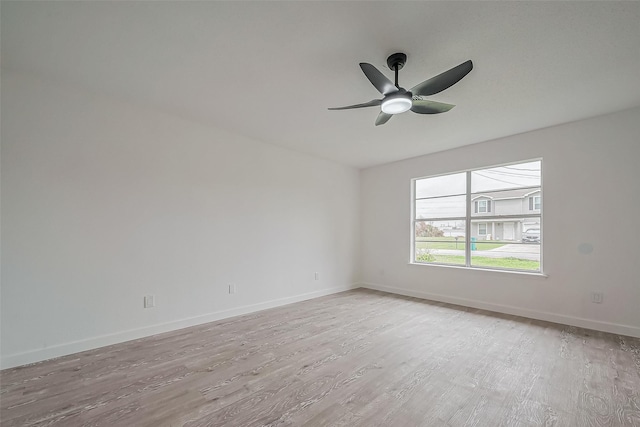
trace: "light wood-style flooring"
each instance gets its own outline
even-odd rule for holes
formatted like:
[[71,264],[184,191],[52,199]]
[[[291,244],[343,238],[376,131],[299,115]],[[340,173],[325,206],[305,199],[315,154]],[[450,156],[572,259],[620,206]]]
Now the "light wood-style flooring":
[[636,339],[367,290],[359,289],[56,359],[0,372],[0,419],[3,426],[281,426],[579,426],[640,426],[640,340]]

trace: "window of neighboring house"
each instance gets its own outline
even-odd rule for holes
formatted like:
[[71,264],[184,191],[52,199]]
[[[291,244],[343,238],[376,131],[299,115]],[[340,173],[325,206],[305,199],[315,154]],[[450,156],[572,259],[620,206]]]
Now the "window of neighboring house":
[[540,210],[541,208],[541,196],[531,196],[533,197],[529,197],[529,210]]
[[480,200],[475,202],[475,213],[484,213],[491,212],[491,201],[489,200]]
[[[469,268],[484,268],[533,272],[541,272],[542,233],[541,160],[523,162],[412,180],[414,194],[413,203],[412,263],[450,265]],[[499,224],[509,223],[509,227],[500,226],[490,235],[487,221]]]

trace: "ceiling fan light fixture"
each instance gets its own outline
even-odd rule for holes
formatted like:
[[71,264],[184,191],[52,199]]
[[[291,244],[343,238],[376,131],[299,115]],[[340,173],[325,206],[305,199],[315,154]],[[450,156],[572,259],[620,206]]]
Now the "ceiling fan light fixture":
[[397,114],[405,112],[412,108],[412,100],[410,96],[404,94],[397,96],[389,96],[382,102],[381,107],[382,112],[389,114]]
[[426,100],[422,97],[440,93],[458,82],[468,74],[473,68],[473,62],[469,60],[421,83],[407,90],[400,86],[398,82],[398,72],[406,63],[407,55],[398,51],[387,58],[387,64],[395,75],[395,84],[381,73],[375,66],[363,62],[359,64],[361,69],[367,78],[379,92],[383,95],[383,99],[374,99],[368,102],[341,107],[327,108],[331,110],[343,110],[368,107],[380,106],[381,110],[375,122],[376,126],[387,123],[392,116],[410,110],[415,113],[425,115],[444,113],[452,109],[455,105]]

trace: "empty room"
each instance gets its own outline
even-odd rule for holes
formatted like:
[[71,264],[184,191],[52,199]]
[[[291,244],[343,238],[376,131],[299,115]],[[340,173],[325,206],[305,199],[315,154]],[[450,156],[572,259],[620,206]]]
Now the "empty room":
[[1,426],[640,426],[640,227],[640,2],[597,1],[437,2],[7,1],[0,1],[1,270],[0,275],[0,422]]

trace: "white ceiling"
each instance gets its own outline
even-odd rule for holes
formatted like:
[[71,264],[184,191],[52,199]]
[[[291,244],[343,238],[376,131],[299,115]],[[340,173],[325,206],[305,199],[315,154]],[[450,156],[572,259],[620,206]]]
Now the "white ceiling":
[[[365,167],[438,151],[633,107],[640,105],[640,2],[175,2],[1,2],[2,70],[33,74],[98,91],[281,146],[358,167]],[[327,111],[327,107],[365,102],[380,96],[359,69],[358,62],[371,62],[391,79],[393,74],[386,66],[386,56],[397,51],[406,52],[409,61],[400,73],[400,84],[407,88],[471,58],[476,68],[458,84],[430,99],[458,105],[446,114],[426,116],[408,112],[393,118],[384,126],[374,127],[378,107],[344,111]]]

